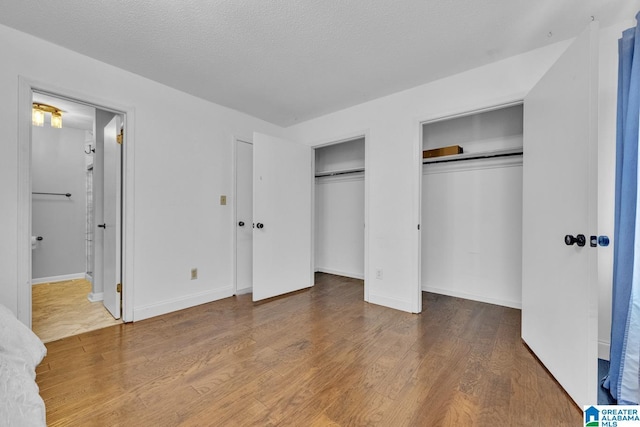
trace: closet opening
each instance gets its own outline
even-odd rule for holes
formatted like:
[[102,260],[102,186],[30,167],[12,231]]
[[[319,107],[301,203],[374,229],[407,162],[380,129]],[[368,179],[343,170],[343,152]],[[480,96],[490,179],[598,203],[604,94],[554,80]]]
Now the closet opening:
[[366,267],[366,233],[365,222],[366,204],[365,137],[360,136],[327,145],[315,147],[315,162],[314,208],[313,253],[314,272],[330,274],[364,281],[364,299],[367,300]]
[[522,178],[523,156],[523,104],[515,103],[421,123],[421,138],[423,153],[421,181],[421,290],[425,291],[521,309],[522,255]]

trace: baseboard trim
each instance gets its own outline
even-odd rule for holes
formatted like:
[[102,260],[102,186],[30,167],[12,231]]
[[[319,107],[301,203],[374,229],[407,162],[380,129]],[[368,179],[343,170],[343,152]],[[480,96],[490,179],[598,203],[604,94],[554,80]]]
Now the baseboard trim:
[[463,292],[423,285],[422,288],[423,291],[460,298],[497,305],[518,309],[522,309],[522,305],[521,301],[513,301],[497,298],[489,297],[481,295],[471,294]]
[[94,293],[92,292],[87,295],[87,299],[91,302],[96,302],[103,301],[104,294],[102,292],[98,293]]
[[316,272],[318,272],[336,275],[346,277],[357,279],[364,280],[364,274],[360,274],[342,271],[326,268],[325,268],[320,267],[316,268]]
[[609,361],[610,357],[610,343],[608,342],[599,341],[598,344],[598,358],[601,359]]
[[247,287],[249,288],[237,289],[236,291],[236,295],[241,295],[251,293],[253,289],[251,288],[253,287]]
[[31,280],[32,285],[37,285],[37,284],[57,282],[64,281],[79,279],[84,279],[87,273],[83,272],[82,273],[68,274],[66,275],[52,276],[40,278],[36,278]]
[[157,303],[133,308],[133,322],[169,313],[203,304],[225,298],[233,296],[233,286],[227,286],[216,290],[203,292]]
[[368,302],[371,303],[406,312],[413,313],[413,305],[410,301],[401,300],[385,296],[378,295],[370,292]]

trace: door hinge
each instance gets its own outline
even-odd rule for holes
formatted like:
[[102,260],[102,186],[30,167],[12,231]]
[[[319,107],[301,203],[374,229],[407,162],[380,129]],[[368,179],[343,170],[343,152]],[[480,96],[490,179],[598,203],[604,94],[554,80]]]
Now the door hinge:
[[122,145],[123,143],[124,133],[123,129],[121,129],[119,134],[118,134],[116,139],[117,143]]
[[119,282],[116,286],[116,291],[119,293],[123,292],[122,291],[122,284],[120,283]]

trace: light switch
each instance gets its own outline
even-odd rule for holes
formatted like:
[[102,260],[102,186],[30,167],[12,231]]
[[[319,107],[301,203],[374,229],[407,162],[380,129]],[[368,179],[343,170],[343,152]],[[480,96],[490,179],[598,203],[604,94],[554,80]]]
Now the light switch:
[[226,205],[227,201],[226,195],[221,195],[220,198],[220,205]]

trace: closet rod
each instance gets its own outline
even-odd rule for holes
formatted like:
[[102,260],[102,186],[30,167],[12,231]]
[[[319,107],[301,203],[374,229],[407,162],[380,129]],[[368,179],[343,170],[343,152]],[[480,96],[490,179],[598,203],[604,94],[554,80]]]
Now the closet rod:
[[315,175],[316,178],[325,177],[344,175],[364,172],[364,168],[357,168],[359,169],[354,169],[342,171],[338,171],[322,173]]
[[33,195],[57,195],[62,196],[71,197],[71,193],[57,193],[39,192],[32,192]]
[[504,157],[519,156],[523,156],[522,150],[517,152],[498,153],[490,154],[479,154],[476,156],[472,156],[460,158],[453,158],[438,160],[433,160],[423,161],[423,165],[427,165],[431,164],[452,162],[472,160]]

